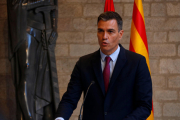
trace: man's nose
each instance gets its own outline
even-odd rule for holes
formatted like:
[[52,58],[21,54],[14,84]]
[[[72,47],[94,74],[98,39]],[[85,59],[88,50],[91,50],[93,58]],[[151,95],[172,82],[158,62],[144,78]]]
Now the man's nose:
[[104,32],[103,35],[103,39],[108,39],[108,35],[107,32]]

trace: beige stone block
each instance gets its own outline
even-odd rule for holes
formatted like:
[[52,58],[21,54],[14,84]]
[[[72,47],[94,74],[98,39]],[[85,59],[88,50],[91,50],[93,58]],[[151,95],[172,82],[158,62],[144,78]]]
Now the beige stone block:
[[75,57],[83,56],[84,55],[89,54],[98,50],[99,46],[100,45],[92,45],[86,44],[82,45],[72,44],[70,46],[70,56]]
[[154,117],[154,120],[166,120],[164,118],[162,119],[158,117]]
[[169,18],[169,20],[168,18],[164,24],[163,22],[164,25],[162,27],[163,30],[180,30],[180,22],[179,24],[180,18]]
[[59,18],[66,17],[78,17],[82,16],[82,5],[80,4],[59,4],[58,7],[58,16]]
[[7,58],[8,56],[8,45],[6,44],[1,44],[0,51],[0,58]]
[[176,46],[173,44],[150,44],[149,47],[149,55],[152,56],[175,56],[176,54]]
[[124,18],[123,21],[123,30],[128,31],[130,31],[131,27],[132,18]]
[[165,103],[163,107],[163,116],[168,117],[180,117],[179,110],[180,112],[180,103]]
[[[60,98],[61,101],[62,97],[67,90],[67,88],[60,88],[59,86],[60,90],[59,88]],[[60,84],[59,85],[60,87]]]
[[1,62],[0,69],[0,74],[4,75],[5,74],[10,74],[11,70],[11,66],[9,60],[7,59],[0,59],[0,64]]
[[104,0],[88,0],[87,3],[104,3]]
[[152,77],[153,88],[165,88],[166,86],[166,80],[164,76],[153,76],[152,74],[151,79]]
[[154,33],[152,32],[146,32],[147,39],[148,43],[150,43],[154,42]]
[[86,27],[87,25],[86,30],[88,32],[97,32],[97,18],[88,18],[86,22]]
[[180,32],[178,31],[170,31],[169,34],[169,41],[172,42],[179,42],[180,40]]
[[179,68],[180,64],[180,59],[161,59],[160,62],[160,73],[163,74],[171,73],[172,74],[180,73],[180,66]]
[[75,30],[84,30],[86,27],[86,19],[80,18],[75,18],[73,21],[73,25]]
[[179,10],[180,12],[180,3],[175,4],[171,3],[167,3],[166,6],[167,4],[167,14],[170,16],[179,16],[180,14]]
[[178,56],[180,56],[180,44],[178,47]]
[[[145,24],[147,32],[149,30],[159,30],[164,29],[166,19],[165,21],[165,18],[145,18]],[[171,22],[168,23],[171,24]]]
[[57,57],[64,56],[68,56],[69,51],[68,50],[69,48],[67,44],[56,44],[55,51],[56,58]]
[[59,32],[58,35],[57,43],[82,43],[83,41],[83,33],[81,32]]
[[180,1],[178,0],[165,0],[168,1]]
[[72,115],[69,120],[78,120],[78,115]]
[[7,5],[0,5],[0,18],[3,19],[7,19]]
[[121,44],[125,49],[129,50],[129,44],[123,44],[125,43]]
[[158,74],[159,72],[159,65],[158,60],[154,59],[150,59],[149,62],[150,64],[151,74]]
[[132,16],[133,12],[133,3],[129,4],[124,4],[124,16]]
[[103,14],[104,9],[104,5],[102,4],[87,4],[84,6],[84,10],[83,15],[87,17],[91,17],[89,16],[93,17],[91,16],[98,17],[102,12]]
[[161,117],[162,115],[162,106],[163,104],[159,102],[153,102],[154,112],[154,117]]
[[130,41],[130,32],[126,32],[126,30],[123,34],[122,39],[121,38],[120,43],[128,43],[129,45]]
[[168,82],[168,87],[171,88],[180,88],[180,76],[171,76],[173,77],[169,77]]
[[134,0],[121,0],[118,2],[134,2]]
[[155,31],[154,36],[153,42],[156,43],[156,42],[159,43],[163,43],[167,41],[167,32],[156,32]]
[[167,90],[156,90],[154,94],[155,98],[155,99],[160,100],[177,100],[178,99],[178,95],[177,91]]
[[122,1],[120,0],[113,0],[114,3],[118,2],[116,3],[118,3]]
[[62,75],[58,76],[59,83],[59,87],[62,88],[67,87],[70,80],[70,75]]
[[67,2],[72,3],[84,3],[88,1],[86,0],[66,0]]
[[165,4],[161,3],[152,3],[151,8],[151,16],[165,16],[166,14],[166,8]]
[[73,23],[71,18],[59,18],[58,21],[58,26],[57,24],[58,28],[57,27],[58,31],[73,31]]
[[144,0],[144,2],[150,2],[154,0],[152,0]]
[[95,44],[98,45],[98,41],[97,34],[96,32],[94,33],[85,33],[85,43]]
[[122,17],[123,15],[123,5],[118,3],[114,3],[114,7],[116,12]]
[[143,8],[144,16],[150,16],[150,4],[146,3],[143,3]]
[[69,74],[71,74],[74,67],[78,59],[70,59],[66,58],[62,58],[58,60],[57,59],[56,64],[58,73],[58,77],[60,75],[64,75],[62,73],[66,74],[67,76],[67,72]]

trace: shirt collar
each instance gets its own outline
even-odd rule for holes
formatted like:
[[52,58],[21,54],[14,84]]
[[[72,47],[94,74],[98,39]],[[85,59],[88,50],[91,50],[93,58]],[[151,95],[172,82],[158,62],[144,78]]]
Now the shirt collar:
[[[110,55],[109,56],[110,56],[112,61],[115,61],[117,58],[120,52],[120,46],[118,44],[118,47],[116,51]],[[102,61],[104,62],[105,60],[105,58],[107,55],[104,54],[101,50],[100,48],[100,53]]]

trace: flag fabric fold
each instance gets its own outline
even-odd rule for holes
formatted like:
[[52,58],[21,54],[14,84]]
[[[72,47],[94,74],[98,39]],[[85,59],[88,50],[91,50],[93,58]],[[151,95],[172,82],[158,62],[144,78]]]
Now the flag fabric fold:
[[[130,43],[129,50],[137,53],[142,55],[146,58],[146,62],[150,73],[151,74],[149,62],[149,55],[147,39],[146,35],[145,24],[144,15],[143,11],[142,0],[135,0],[134,3],[132,19],[131,28],[131,32]],[[146,119],[149,120],[154,120],[153,113],[153,105],[152,106],[152,110],[150,116]],[[153,103],[153,101],[151,102]]]
[[115,12],[113,0],[107,0],[105,1],[104,12],[111,11]]

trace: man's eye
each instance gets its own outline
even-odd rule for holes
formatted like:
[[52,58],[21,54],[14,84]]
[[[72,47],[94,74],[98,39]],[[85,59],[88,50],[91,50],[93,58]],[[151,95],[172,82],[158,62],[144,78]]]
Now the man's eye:
[[109,33],[113,33],[113,31],[109,31]]

